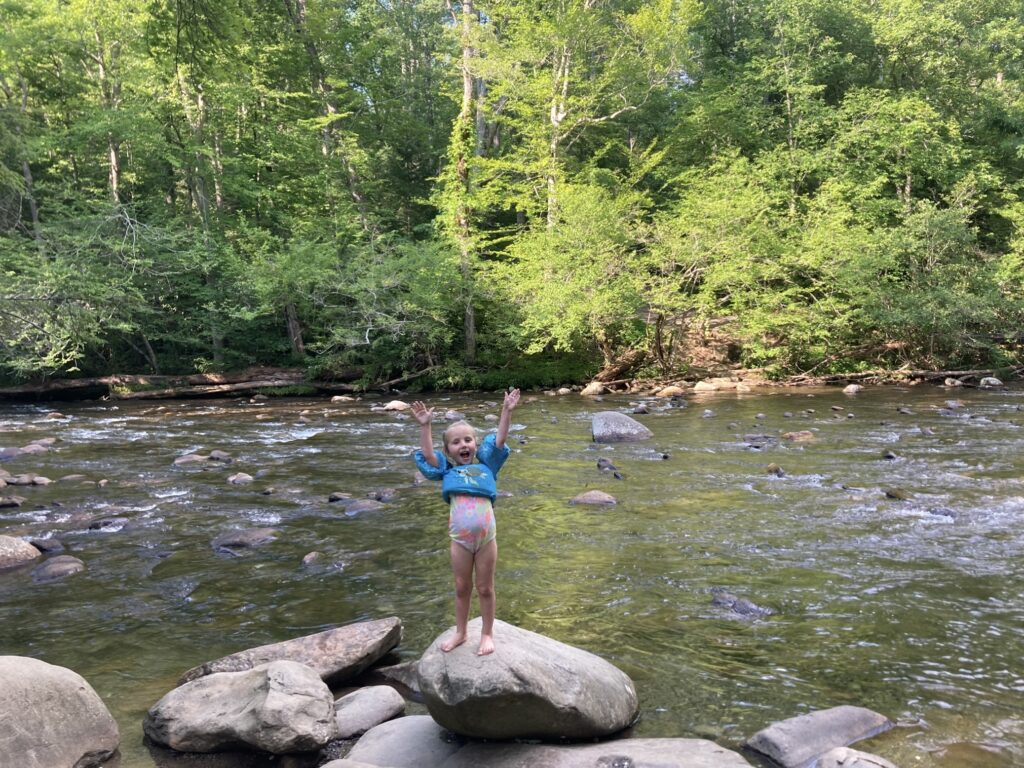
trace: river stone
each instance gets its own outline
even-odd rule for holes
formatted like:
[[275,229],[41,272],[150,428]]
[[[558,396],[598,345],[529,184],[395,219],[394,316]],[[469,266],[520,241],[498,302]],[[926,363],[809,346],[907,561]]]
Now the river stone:
[[34,581],[42,583],[57,580],[87,570],[84,562],[74,557],[67,555],[60,555],[49,559],[34,568],[31,575]]
[[21,454],[21,449],[17,447],[4,447],[0,449],[0,461],[6,461],[15,458]]
[[797,768],[836,747],[842,747],[885,731],[892,727],[893,723],[883,715],[862,707],[843,705],[798,716],[776,723],[758,732],[746,742],[746,746],[769,757],[786,768]]
[[677,397],[685,395],[686,389],[676,385],[671,385],[658,390],[655,394],[656,397],[665,398]]
[[508,744],[472,743],[466,746],[443,764],[443,768],[477,768],[482,765],[491,768],[519,768],[523,766],[542,766],[546,768],[612,768],[616,766],[642,768],[749,768],[750,764],[740,755],[708,740],[679,738],[616,739],[599,744],[579,745]]
[[696,382],[694,386],[694,392],[712,392],[717,391],[721,387],[716,383],[711,381],[704,380]]
[[31,561],[39,557],[41,553],[27,541],[10,536],[0,535],[0,569],[14,567]]
[[317,750],[335,737],[334,702],[329,688],[311,668],[296,662],[279,660],[244,671],[213,674],[190,682],[171,691],[147,712],[143,724],[146,735],[155,742],[183,752],[213,752],[244,747],[277,754]]
[[859,393],[863,389],[862,385],[852,383],[843,388],[843,393],[849,395],[853,395]]
[[385,685],[378,685],[360,689],[336,700],[335,705],[338,738],[350,738],[364,733],[375,726],[404,714],[406,706],[405,699],[392,687]]
[[817,768],[897,768],[893,763],[879,756],[855,750],[845,747],[840,747],[831,750],[824,754],[817,763]]
[[478,618],[469,623],[468,641],[446,654],[440,649],[447,632],[437,638],[419,661],[420,686],[426,707],[436,721],[453,732],[472,737],[492,739],[536,738],[541,739],[581,739],[606,737],[627,727],[637,716],[638,700],[633,683],[625,673],[594,654],[497,620],[494,626],[495,654],[476,656],[482,621]]
[[430,768],[441,765],[462,747],[461,741],[449,733],[429,716],[419,715],[403,717],[380,724],[366,732],[353,747],[346,757],[351,761],[390,768]]
[[227,478],[227,483],[235,485],[243,485],[252,483],[254,480],[253,476],[243,472],[240,472],[233,474]]
[[246,670],[273,660],[286,659],[304,664],[314,669],[328,685],[338,685],[356,676],[386,654],[399,643],[402,633],[401,621],[396,617],[352,624],[318,633],[242,651],[195,667],[182,675],[180,684],[217,672]]
[[786,432],[781,435],[782,439],[798,442],[804,441],[813,440],[815,436],[814,432],[807,430],[796,431]]
[[647,427],[625,414],[614,411],[602,411],[594,414],[592,418],[592,432],[594,443],[630,442],[640,441],[652,438],[654,434]]
[[993,388],[1000,387],[1004,386],[1002,381],[995,377],[983,377],[978,384],[982,388]]
[[374,671],[388,681],[405,687],[418,696],[421,695],[419,684],[418,665],[418,659],[389,666],[377,667]]
[[21,448],[21,454],[27,455],[47,453],[49,449],[46,445],[37,443],[31,443]]
[[581,396],[598,396],[604,394],[606,391],[606,387],[602,382],[594,381],[585,386],[581,391]]
[[405,411],[411,409],[409,404],[399,400],[393,400],[384,405],[383,408],[386,411]]
[[617,500],[611,495],[605,492],[597,490],[591,490],[577,495],[568,502],[572,505],[604,505],[608,506],[617,504]]
[[[14,495],[0,497],[0,508],[16,508],[25,503],[26,498]],[[3,548],[0,544],[0,567],[4,567],[2,564],[3,552]]]
[[112,756],[119,747],[120,737],[117,724],[100,698],[86,680],[71,670],[28,657],[0,656],[0,746],[0,765],[22,768],[53,768],[60,766],[87,768],[99,765]]
[[276,539],[278,531],[273,528],[254,528],[228,532],[217,537],[210,543],[215,550],[231,551],[238,549],[253,548],[270,542]]
[[175,458],[173,463],[176,465],[185,465],[199,463],[205,463],[209,458],[209,456],[197,454],[186,454]]

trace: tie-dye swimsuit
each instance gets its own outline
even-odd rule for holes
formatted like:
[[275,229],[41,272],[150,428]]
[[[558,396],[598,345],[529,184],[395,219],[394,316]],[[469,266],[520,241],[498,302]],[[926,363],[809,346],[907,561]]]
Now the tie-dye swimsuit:
[[439,466],[435,467],[427,462],[421,451],[415,451],[414,458],[419,469],[427,479],[442,481],[442,497],[449,505],[449,537],[471,552],[476,552],[496,537],[496,528],[493,504],[497,496],[496,475],[511,452],[507,445],[497,449],[494,434],[485,437],[478,449],[476,457],[479,463],[464,465],[452,465],[442,453],[434,452]]

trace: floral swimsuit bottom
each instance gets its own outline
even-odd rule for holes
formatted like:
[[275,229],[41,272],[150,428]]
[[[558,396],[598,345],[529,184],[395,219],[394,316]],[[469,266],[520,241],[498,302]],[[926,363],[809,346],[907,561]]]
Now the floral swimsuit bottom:
[[496,538],[496,526],[492,503],[488,497],[460,494],[451,495],[449,522],[449,537],[469,551],[475,553],[488,543]]

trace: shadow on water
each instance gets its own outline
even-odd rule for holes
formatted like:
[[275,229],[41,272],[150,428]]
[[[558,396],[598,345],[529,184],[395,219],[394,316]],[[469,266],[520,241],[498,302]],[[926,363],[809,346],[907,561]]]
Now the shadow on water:
[[[1021,655],[1024,650],[1024,427],[1024,394],[1018,391],[957,393],[964,405],[948,410],[945,390],[886,388],[847,397],[832,389],[693,396],[685,409],[650,400],[651,413],[639,417],[656,435],[645,443],[596,446],[590,440],[590,415],[599,410],[631,408],[627,398],[529,397],[514,415],[513,454],[500,479],[498,600],[501,619],[601,654],[636,680],[642,711],[633,736],[706,736],[732,748],[771,721],[840,704],[866,705],[906,724],[870,744],[898,764],[966,765],[964,753],[1007,766],[1024,762]],[[46,418],[53,406],[0,408],[0,446],[20,446],[43,436],[60,439],[51,451],[3,464],[10,473],[34,471],[57,482],[17,490],[25,505],[0,511],[0,533],[58,539],[88,570],[61,582],[35,583],[28,568],[0,575],[0,653],[34,656],[76,670],[91,682],[121,724],[122,766],[181,765],[142,743],[141,717],[191,666],[238,650],[365,619],[398,615],[406,628],[398,659],[411,661],[452,621],[444,510],[436,486],[415,487],[409,454],[418,441],[413,421],[370,409],[375,401],[335,404],[318,400],[59,405],[65,419]],[[217,552],[210,542],[227,531],[274,527],[277,539],[253,549]],[[481,429],[498,409],[494,396],[455,395],[431,403],[461,410]],[[352,514],[327,498],[336,491],[360,498],[385,487],[398,493],[378,509]],[[175,466],[176,456],[217,449],[230,452],[233,462]],[[619,499],[612,507],[569,506],[568,499],[595,488]],[[715,597],[726,592],[761,609],[746,613]],[[597,469],[598,457],[611,459],[622,479]],[[236,471],[255,477],[248,486],[227,483]],[[810,431],[811,439],[789,440],[784,432]]]

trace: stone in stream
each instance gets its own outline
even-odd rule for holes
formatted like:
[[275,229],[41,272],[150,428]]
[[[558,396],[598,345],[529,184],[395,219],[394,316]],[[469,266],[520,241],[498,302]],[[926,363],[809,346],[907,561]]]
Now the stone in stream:
[[184,683],[216,672],[245,670],[273,660],[286,659],[304,664],[312,668],[330,685],[336,686],[356,676],[386,654],[399,643],[402,633],[401,621],[395,616],[383,619],[356,623],[318,633],[242,651],[201,665],[185,672],[179,682]]
[[0,535],[0,569],[10,568],[24,564],[36,559],[41,555],[40,551],[27,541],[19,538],[4,535]]
[[605,492],[597,490],[591,490],[579,494],[568,502],[572,505],[585,505],[608,506],[617,504],[617,500],[611,495]]
[[774,610],[770,608],[759,606],[748,599],[739,597],[721,588],[712,588],[712,603],[717,606],[725,608],[739,615],[748,617],[757,616],[768,616],[774,614]]
[[90,768],[101,765],[117,751],[120,741],[118,726],[103,702],[86,680],[71,670],[28,657],[0,656],[0,742],[0,764],[14,768],[54,768],[58,766],[74,766],[78,768]]
[[189,453],[175,458],[173,463],[177,466],[187,465],[208,462],[209,456],[197,454],[193,454]]
[[[26,499],[23,497],[13,495],[0,497],[0,508],[17,508],[21,506],[25,503]],[[2,545],[0,545],[0,562],[2,562]],[[0,567],[4,567],[1,563]]]
[[897,768],[893,763],[879,756],[845,747],[838,747],[827,752],[818,760],[816,768]]
[[623,730],[636,719],[639,701],[632,680],[623,672],[597,655],[498,620],[494,626],[495,653],[477,657],[481,625],[480,618],[470,621],[467,642],[445,654],[440,645],[454,628],[438,637],[421,657],[418,668],[421,692],[430,715],[445,728],[465,736],[490,739],[542,739],[546,740],[602,738]]
[[228,532],[217,537],[212,542],[212,547],[217,551],[235,554],[235,550],[257,547],[272,541],[276,538],[278,531],[273,528],[255,528]]
[[592,419],[592,431],[593,441],[599,443],[632,442],[646,440],[653,437],[651,430],[626,414],[615,411],[604,411],[593,414]]
[[169,692],[147,712],[143,724],[144,733],[156,743],[184,752],[215,752],[242,746],[275,754],[313,751],[323,746],[336,735],[333,697],[328,687],[313,670],[301,663],[278,660],[243,671],[212,674],[192,681]]
[[797,716],[774,724],[758,732],[746,742],[746,746],[770,758],[785,768],[797,768],[809,763],[834,748],[845,746],[889,730],[894,724],[885,716],[863,707],[845,705]]
[[253,476],[243,472],[240,472],[233,474],[227,478],[227,483],[234,485],[246,485],[251,483],[255,480]]
[[404,714],[406,706],[405,698],[393,688],[387,685],[377,685],[359,689],[336,700],[335,707],[337,730],[337,738],[347,739],[357,736],[382,723]]
[[85,563],[79,559],[68,555],[60,555],[49,559],[34,568],[32,572],[32,577],[35,582],[42,583],[59,580],[86,570]]
[[750,764],[739,754],[705,739],[671,738],[646,738],[642,739],[620,739],[597,744],[573,745],[474,743],[465,746],[443,764],[443,768],[520,768],[524,766],[536,766],[546,768],[696,768],[750,768]]
[[429,716],[415,715],[391,720],[376,726],[365,733],[353,747],[347,756],[348,764],[380,766],[391,768],[429,768],[442,765],[463,746],[462,741],[447,731]]

